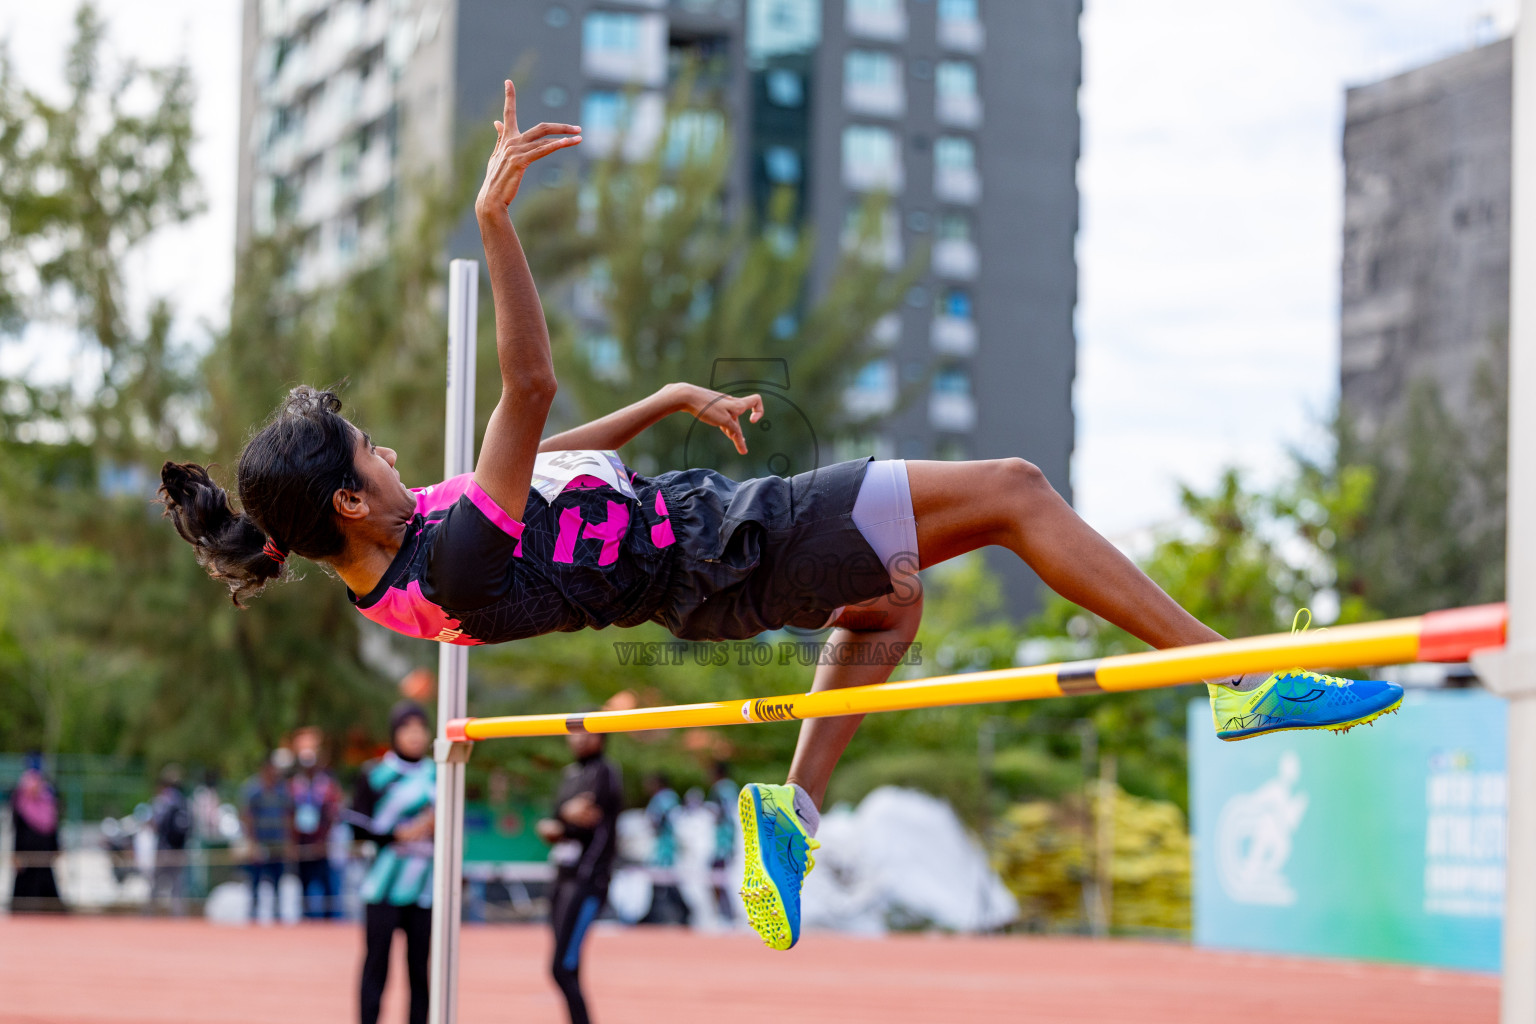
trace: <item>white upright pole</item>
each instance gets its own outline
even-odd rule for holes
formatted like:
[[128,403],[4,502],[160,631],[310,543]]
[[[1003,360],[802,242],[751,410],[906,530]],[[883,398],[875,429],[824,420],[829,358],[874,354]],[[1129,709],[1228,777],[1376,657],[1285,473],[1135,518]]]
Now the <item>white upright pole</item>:
[[1514,62],[1508,505],[1507,552],[1508,643],[1502,656],[1494,658],[1490,684],[1508,699],[1506,896],[1503,930],[1501,1024],[1536,1024],[1536,179],[1536,3],[1527,1],[1516,33]]
[[[462,909],[462,869],[465,766],[470,744],[449,742],[444,735],[447,722],[467,715],[467,647],[444,643],[440,646],[438,692],[438,737],[433,748],[437,771],[429,1020],[434,1024],[455,1024],[457,1019],[459,946]],[[447,394],[445,442],[445,476],[452,477],[473,471],[474,448],[475,359],[479,269],[477,260],[453,260],[450,265]]]

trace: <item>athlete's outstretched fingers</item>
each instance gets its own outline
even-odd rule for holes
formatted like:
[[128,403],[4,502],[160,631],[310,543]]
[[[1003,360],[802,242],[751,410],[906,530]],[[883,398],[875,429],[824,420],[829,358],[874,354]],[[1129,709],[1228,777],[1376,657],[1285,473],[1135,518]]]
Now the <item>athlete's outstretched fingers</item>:
[[503,121],[515,134],[517,131],[516,104],[515,86],[509,78],[504,84],[504,110]]
[[522,139],[531,140],[545,137],[551,134],[580,134],[580,127],[576,125],[549,123],[545,122],[536,125],[521,134]]
[[558,150],[571,147],[581,142],[581,136],[573,136],[560,139],[541,145],[533,150],[528,154],[528,164],[536,161]]

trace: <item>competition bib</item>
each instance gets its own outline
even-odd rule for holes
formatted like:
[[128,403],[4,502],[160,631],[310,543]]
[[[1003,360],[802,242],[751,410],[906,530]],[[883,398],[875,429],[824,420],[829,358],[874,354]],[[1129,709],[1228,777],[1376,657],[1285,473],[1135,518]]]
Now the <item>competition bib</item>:
[[636,498],[625,467],[615,451],[572,450],[539,453],[536,457],[531,481],[532,485],[548,502],[552,502],[577,478],[587,476],[597,479],[630,499]]

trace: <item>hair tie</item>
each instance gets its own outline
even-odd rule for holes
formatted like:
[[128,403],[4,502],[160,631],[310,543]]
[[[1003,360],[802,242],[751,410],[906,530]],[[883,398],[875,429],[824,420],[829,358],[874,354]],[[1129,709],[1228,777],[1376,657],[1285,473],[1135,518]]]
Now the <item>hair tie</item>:
[[269,537],[265,542],[262,550],[264,554],[272,560],[280,565],[284,564],[286,559],[286,552],[280,549],[273,540]]

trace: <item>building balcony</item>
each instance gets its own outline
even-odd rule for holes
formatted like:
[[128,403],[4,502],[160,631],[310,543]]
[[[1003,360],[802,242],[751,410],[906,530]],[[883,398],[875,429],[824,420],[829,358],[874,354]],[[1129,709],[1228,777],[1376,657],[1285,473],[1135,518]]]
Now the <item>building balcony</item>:
[[845,389],[843,397],[844,410],[852,419],[865,419],[886,415],[895,409],[899,395],[894,367],[889,360],[877,360],[864,368],[852,385]]
[[981,184],[980,175],[974,167],[939,167],[935,169],[934,190],[936,198],[942,202],[956,204],[974,204],[979,201],[981,194]]
[[929,423],[936,430],[951,433],[968,433],[975,429],[977,418],[977,410],[975,401],[970,395],[951,393],[936,393],[929,396]]
[[874,347],[882,350],[894,348],[900,340],[902,329],[902,323],[899,315],[893,312],[881,316],[875,323],[870,332],[870,339]]
[[899,82],[880,85],[861,84],[845,80],[843,92],[844,108],[851,113],[886,118],[902,117],[906,110],[906,100],[904,88]]
[[942,239],[935,243],[932,250],[931,261],[934,272],[942,277],[955,280],[973,280],[979,271],[979,255],[975,244],[966,239]]
[[937,27],[937,36],[940,46],[950,50],[966,53],[978,53],[983,49],[985,38],[984,26],[979,19],[940,18]]
[[355,123],[360,126],[372,123],[385,115],[393,104],[395,97],[393,85],[388,74],[381,69],[376,69],[366,78],[361,80]]
[[975,321],[971,319],[942,314],[934,317],[931,328],[930,337],[931,346],[935,352],[947,356],[968,357],[974,354],[978,347],[978,333]]
[[891,42],[904,42],[908,33],[908,24],[903,3],[899,0],[888,4],[876,3],[869,0],[849,0],[845,9],[845,26],[848,33],[853,36]]
[[959,94],[957,95],[939,95],[936,99],[935,117],[942,124],[972,129],[979,127],[982,121],[982,103],[980,97],[974,94]]
[[381,138],[368,148],[359,158],[354,187],[355,194],[364,197],[375,195],[385,190],[393,180],[394,170],[388,144]]

